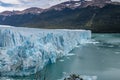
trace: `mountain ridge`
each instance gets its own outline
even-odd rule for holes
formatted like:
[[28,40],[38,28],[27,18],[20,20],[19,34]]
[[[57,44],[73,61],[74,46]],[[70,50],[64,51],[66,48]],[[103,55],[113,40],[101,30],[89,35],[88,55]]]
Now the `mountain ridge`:
[[111,32],[120,33],[120,6],[117,2],[117,6],[116,3],[111,3],[109,4],[105,4],[105,6],[101,7],[92,5],[84,7],[81,8],[81,6],[75,7],[77,8],[62,7],[62,9],[56,9],[53,7],[48,10],[46,10],[42,12],[39,14],[30,14],[30,13],[19,15],[4,16],[0,16],[0,24],[3,25],[9,25],[16,26],[21,27],[19,26],[34,28],[44,28],[61,29],[88,29],[93,31],[91,32],[99,32],[101,33],[106,32],[113,33]]
[[99,0],[85,1],[86,0],[75,1],[69,0],[71,1],[68,1],[58,4],[46,9],[44,9],[36,7],[32,7],[25,9],[21,11],[17,10],[9,11],[4,11],[0,13],[0,15],[7,16],[16,15],[31,14],[40,14],[40,13],[48,11],[53,9],[57,10],[61,10],[65,8],[67,8],[74,9],[79,7],[80,8],[84,8],[88,6],[96,6],[101,8],[105,6],[107,4],[111,4],[120,5],[120,3],[118,2],[113,2],[110,0]]

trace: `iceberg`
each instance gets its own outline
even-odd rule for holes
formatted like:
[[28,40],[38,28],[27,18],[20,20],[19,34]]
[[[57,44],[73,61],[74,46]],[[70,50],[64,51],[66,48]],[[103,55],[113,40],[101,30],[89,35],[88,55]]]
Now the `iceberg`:
[[6,76],[4,75],[11,76],[24,76],[28,75],[33,74],[41,70],[45,66],[48,64],[55,63],[57,59],[63,56],[65,56],[69,54],[69,52],[77,46],[87,42],[87,41],[91,39],[91,31],[89,30],[77,30],[59,29],[37,29],[31,28],[13,27],[2,27],[1,25],[0,30],[0,75]]

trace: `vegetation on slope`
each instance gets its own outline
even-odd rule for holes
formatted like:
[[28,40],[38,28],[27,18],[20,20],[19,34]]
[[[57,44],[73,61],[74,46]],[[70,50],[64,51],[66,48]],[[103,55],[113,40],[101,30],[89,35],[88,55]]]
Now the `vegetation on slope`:
[[63,28],[72,29],[89,29],[93,31],[94,32],[120,32],[120,5],[115,5],[109,4],[102,8],[96,7],[91,7],[89,6],[85,8],[78,8],[74,9],[66,8],[60,11],[56,10],[50,10],[46,12],[42,13],[38,15],[28,14],[21,15],[5,16],[0,16],[0,24],[2,24],[16,26],[32,27],[37,28],[54,28],[65,29]]

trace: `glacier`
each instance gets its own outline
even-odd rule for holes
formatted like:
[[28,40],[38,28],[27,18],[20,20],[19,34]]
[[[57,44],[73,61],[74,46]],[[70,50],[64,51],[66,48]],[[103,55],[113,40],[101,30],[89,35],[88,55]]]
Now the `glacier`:
[[80,45],[87,43],[91,38],[91,31],[89,30],[79,30],[61,29],[37,29],[33,28],[11,27],[6,27],[4,25],[0,26],[0,75],[6,76],[4,75],[11,76],[24,76],[36,73],[37,72],[44,68],[47,64],[54,63],[55,63],[57,59],[63,56],[65,56],[69,54],[69,52],[77,46]]

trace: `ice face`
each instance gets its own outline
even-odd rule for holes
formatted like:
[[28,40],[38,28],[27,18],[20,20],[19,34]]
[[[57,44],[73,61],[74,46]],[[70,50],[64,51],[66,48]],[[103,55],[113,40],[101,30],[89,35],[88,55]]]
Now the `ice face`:
[[30,28],[32,29],[25,28],[5,27],[0,27],[0,69],[1,75],[11,75],[9,76],[15,75],[20,76],[33,74],[40,70],[46,65],[51,63],[55,63],[57,58],[59,58],[63,56],[65,56],[74,48],[78,45],[84,43],[91,38],[91,31],[87,30],[73,30],[61,29],[63,30],[57,29],[49,29],[51,30],[45,29],[36,29]]

